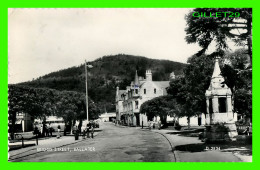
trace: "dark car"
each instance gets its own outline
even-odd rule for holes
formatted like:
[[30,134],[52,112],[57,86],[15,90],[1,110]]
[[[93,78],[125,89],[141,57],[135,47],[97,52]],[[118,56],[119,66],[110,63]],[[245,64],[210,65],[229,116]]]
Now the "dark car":
[[99,123],[96,121],[91,121],[90,120],[89,125],[91,125],[95,128],[99,128]]
[[98,122],[94,122],[94,126],[95,128],[99,128],[99,123]]

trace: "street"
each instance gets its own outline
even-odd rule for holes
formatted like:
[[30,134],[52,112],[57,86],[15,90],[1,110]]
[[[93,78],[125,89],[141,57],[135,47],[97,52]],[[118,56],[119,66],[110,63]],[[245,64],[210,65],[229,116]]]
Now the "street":
[[116,126],[110,122],[105,122],[100,124],[100,128],[98,128],[94,134],[94,139],[88,138],[83,140],[81,135],[80,139],[76,141],[73,136],[64,136],[59,139],[53,137],[40,142],[40,145],[21,149],[12,151],[9,152],[9,161],[16,162],[252,162],[252,145],[230,145],[226,144],[212,145],[206,144],[202,142],[196,137],[192,137],[181,135],[173,134],[174,131],[165,129],[159,130],[155,129],[149,130],[146,128],[134,127]]
[[[22,158],[13,160],[13,161],[18,162],[175,162],[175,157],[170,144],[167,139],[160,134],[147,131],[143,131],[139,128],[119,127],[109,122],[101,124],[100,128],[101,130],[93,140],[89,138],[81,141],[77,143],[65,146],[57,149],[61,151],[48,150],[44,152],[38,152]],[[45,149],[43,148],[37,148],[40,149]]]

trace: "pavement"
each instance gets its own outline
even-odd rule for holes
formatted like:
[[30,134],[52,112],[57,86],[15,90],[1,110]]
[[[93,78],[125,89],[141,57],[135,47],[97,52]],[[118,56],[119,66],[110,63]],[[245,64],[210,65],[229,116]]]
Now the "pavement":
[[[248,145],[238,144],[234,145],[230,144],[207,144],[198,139],[198,137],[191,137],[178,134],[172,132],[181,132],[176,130],[161,129],[161,130],[156,129],[152,129],[151,132],[158,133],[166,137],[171,144],[173,148],[174,154],[175,152],[176,162],[252,162],[252,145]],[[147,128],[143,130],[148,130]]]
[[[30,147],[26,147],[15,150],[13,150],[9,151],[9,156],[8,160],[10,161],[18,159],[21,159],[31,155],[34,155],[40,152],[45,152],[46,149],[51,149],[63,147],[69,145],[80,142],[83,140],[92,140],[89,138],[83,139],[82,136],[79,136],[79,140],[75,140],[75,137],[71,135],[67,135],[69,136],[61,136],[61,138],[53,137],[47,137],[39,138],[38,145],[36,145],[36,141],[34,140],[29,141],[25,141],[25,145],[28,144],[33,144],[35,145],[30,145]],[[17,145],[17,143],[21,143],[22,142],[17,142],[15,143],[9,143],[9,145]],[[95,132],[94,135],[94,139],[99,133],[99,132]]]

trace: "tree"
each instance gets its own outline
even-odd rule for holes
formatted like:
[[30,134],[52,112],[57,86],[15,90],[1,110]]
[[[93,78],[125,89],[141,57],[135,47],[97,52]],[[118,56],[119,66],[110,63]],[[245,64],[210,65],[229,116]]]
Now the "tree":
[[[214,61],[213,56],[209,55],[203,55],[199,57],[195,55],[188,59],[189,64],[184,70],[184,75],[170,82],[170,86],[167,90],[168,94],[171,94],[176,100],[176,101],[180,106],[180,111],[178,114],[179,117],[188,116],[188,122],[190,117],[198,115],[202,113],[206,113],[206,103],[205,92],[209,87],[214,67]],[[244,54],[243,50],[238,50],[233,53],[226,53],[220,61],[221,71],[227,85],[232,91],[234,102],[234,112],[237,112],[243,115],[247,115],[251,119],[252,107],[252,75],[250,70],[246,69],[249,63],[249,59],[248,55]]]
[[[28,113],[34,119],[38,118],[42,119],[44,124],[47,116],[54,115],[63,118],[65,122],[71,126],[75,124],[76,120],[79,120],[82,124],[82,120],[86,119],[86,115],[85,94],[83,93],[72,91],[60,91],[51,89],[43,88],[34,88],[25,86],[17,85],[8,85],[8,94],[9,94],[8,98],[9,104],[8,102],[9,112],[8,110],[9,116],[9,122],[11,137],[13,139],[16,128],[15,130],[16,115],[19,113]],[[89,98],[89,115],[90,119],[95,119],[99,117],[100,111],[95,103]]]
[[[85,94],[83,93],[72,91],[57,91],[55,99],[56,103],[55,102],[56,108],[56,115],[63,118],[65,122],[65,123],[69,125],[71,129],[75,124],[78,119],[79,123],[79,129],[80,129],[82,125],[82,121],[86,119],[86,103]],[[88,103],[89,118],[90,120],[95,119],[97,119],[100,113],[100,111],[94,102],[90,98],[88,99],[89,105]]]
[[16,130],[15,127],[16,117],[17,113],[21,113],[23,111],[24,107],[24,103],[22,102],[24,98],[24,93],[25,89],[21,88],[16,88],[16,86],[10,85],[8,87],[8,111],[9,127],[9,131],[11,139],[14,139],[14,134]]
[[[247,46],[248,49],[247,52],[250,57],[251,65],[252,63],[252,8],[196,8],[187,15],[185,17],[188,27],[185,29],[186,33],[186,41],[189,43],[197,43],[203,48],[195,55],[199,56],[205,53],[211,43],[214,41],[216,42],[217,51],[217,55],[224,55],[224,50],[228,49],[227,39],[231,39],[239,46]],[[196,12],[198,14],[206,14],[206,16],[212,15],[216,15],[216,12],[239,12],[240,15],[239,18],[235,17],[195,17],[192,15]],[[238,32],[239,33],[234,33],[234,30]]]
[[167,121],[166,123],[167,117],[167,115],[173,116],[174,115],[175,103],[174,105],[175,101],[172,96],[160,96],[162,97],[157,97],[153,99],[147,101],[142,104],[140,110],[141,113],[145,113],[147,116],[149,121],[150,120],[155,116],[159,116],[162,123],[164,127],[167,126]]
[[37,89],[29,87],[16,85],[9,85],[8,88],[8,95],[9,93],[8,99],[9,103],[8,105],[9,109],[8,113],[9,113],[10,128],[11,138],[15,137],[13,136],[16,131],[15,127],[16,117],[17,114],[23,114],[27,113],[35,119],[36,118],[42,118],[46,116],[46,115],[50,115],[52,111],[51,98],[50,94],[52,94],[52,90],[42,89]]
[[233,53],[226,53],[224,57],[224,61],[226,61],[222,68],[222,74],[225,79],[225,83],[231,88],[234,109],[233,111],[243,116],[247,116],[246,117],[250,122],[252,119],[252,71],[251,69],[247,69],[250,62],[249,55],[245,53],[245,49],[241,49],[237,50]]
[[181,117],[187,116],[188,120],[188,127],[190,127],[190,117],[199,115],[206,112],[206,107],[205,102],[206,104],[205,91],[209,86],[214,65],[213,58],[205,55],[199,57],[195,55],[188,59],[189,64],[184,70],[184,75],[176,78],[176,79],[171,81],[168,89],[167,90],[168,94],[171,94],[176,100],[179,105],[178,116]]

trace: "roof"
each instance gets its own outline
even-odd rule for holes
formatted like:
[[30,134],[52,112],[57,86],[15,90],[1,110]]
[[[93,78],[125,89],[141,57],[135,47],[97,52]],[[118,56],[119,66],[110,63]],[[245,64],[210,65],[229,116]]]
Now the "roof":
[[116,117],[116,113],[104,113],[99,116],[100,118],[109,117]]
[[171,81],[153,81],[154,84],[160,88],[163,89],[163,93],[164,95],[167,94],[166,88],[169,87],[169,82]]
[[[158,87],[162,89],[163,89],[163,94],[166,95],[167,93],[167,92],[166,88],[170,86],[169,85],[170,81],[152,81],[152,83],[153,83]],[[141,87],[147,82],[145,81],[141,81],[140,83],[140,87]]]

